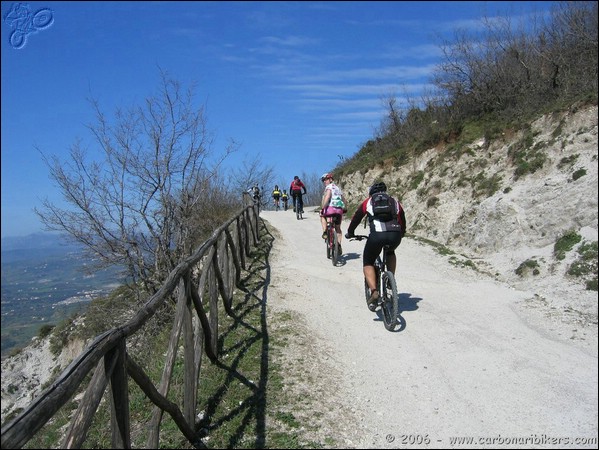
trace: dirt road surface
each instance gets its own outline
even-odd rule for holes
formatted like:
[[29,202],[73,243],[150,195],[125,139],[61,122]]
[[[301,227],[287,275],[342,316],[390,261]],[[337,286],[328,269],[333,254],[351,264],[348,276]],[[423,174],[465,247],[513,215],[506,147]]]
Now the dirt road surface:
[[[307,208],[303,220],[297,220],[292,211],[262,211],[261,216],[273,230],[274,240],[266,308],[274,312],[290,311],[300,317],[303,329],[312,344],[301,350],[301,368],[316,374],[317,383],[312,388],[319,398],[306,413],[322,416],[322,433],[339,438],[349,448],[597,448],[598,422],[598,369],[596,332],[585,340],[574,338],[567,326],[535,309],[529,302],[534,293],[516,290],[468,267],[457,267],[429,246],[407,237],[399,247],[397,272],[401,318],[395,333],[386,330],[379,314],[368,311],[364,297],[361,258],[364,242],[343,240],[343,255],[337,268],[327,260],[319,218],[312,208]],[[344,234],[349,223],[346,217],[343,224]],[[368,234],[360,227],[355,234]]]

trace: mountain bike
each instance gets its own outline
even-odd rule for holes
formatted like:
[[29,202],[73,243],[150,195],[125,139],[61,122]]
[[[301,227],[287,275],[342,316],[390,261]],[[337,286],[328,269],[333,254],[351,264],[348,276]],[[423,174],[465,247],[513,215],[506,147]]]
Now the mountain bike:
[[[377,289],[380,295],[378,301],[377,307],[380,306],[385,327],[388,331],[393,331],[398,322],[399,316],[399,299],[396,280],[394,275],[391,271],[387,269],[387,258],[386,254],[388,246],[384,246],[382,250],[382,255],[377,256],[375,263],[375,268],[377,284]],[[364,281],[365,294],[367,305],[371,295],[371,291],[365,279]],[[355,235],[351,239],[361,241],[369,236]]]
[[280,200],[277,198],[272,200],[275,200],[273,201],[274,205],[274,210],[277,211],[280,209]]
[[335,226],[334,216],[327,216],[326,218],[327,222],[326,235],[325,241],[327,258],[331,260],[333,266],[336,266],[340,255],[340,245],[338,241],[338,237]]
[[[294,205],[294,211],[296,212],[296,216],[297,220],[302,220],[303,218],[303,207],[302,194],[296,194]],[[300,206],[301,203],[301,208]]]

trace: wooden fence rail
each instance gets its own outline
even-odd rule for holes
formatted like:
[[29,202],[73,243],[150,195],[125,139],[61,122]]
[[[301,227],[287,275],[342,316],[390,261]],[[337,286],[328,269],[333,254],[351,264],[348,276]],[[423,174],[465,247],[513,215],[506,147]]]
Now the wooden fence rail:
[[[220,297],[227,315],[234,316],[232,307],[233,293],[246,266],[246,257],[259,240],[259,210],[245,195],[246,206],[234,217],[217,229],[192,255],[181,261],[169,275],[159,290],[145,304],[131,320],[96,337],[88,346],[59,376],[54,382],[25,408],[20,414],[1,428],[1,449],[21,448],[71,399],[88,374],[92,374],[91,380],[72,418],[61,448],[80,448],[84,442],[106,388],[110,387],[112,448],[131,448],[129,391],[128,384],[129,377],[135,382],[154,405],[147,441],[147,448],[159,448],[160,424],[164,413],[169,414],[180,430],[192,445],[201,445],[195,429],[195,422],[199,379],[203,352],[213,363],[218,360],[218,309]],[[177,297],[176,309],[160,384],[156,386],[127,351],[127,339],[138,331],[176,291]],[[183,335],[184,385],[182,405],[175,404],[167,398],[181,336]]]

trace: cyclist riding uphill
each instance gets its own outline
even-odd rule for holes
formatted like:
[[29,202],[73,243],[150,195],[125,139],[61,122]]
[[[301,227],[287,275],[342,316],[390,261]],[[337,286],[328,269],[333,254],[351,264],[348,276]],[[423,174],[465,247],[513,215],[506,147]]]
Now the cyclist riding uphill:
[[247,191],[252,197],[252,198],[254,201],[254,203],[259,203],[260,199],[260,190],[258,186],[259,185],[255,185]]
[[371,296],[368,302],[369,309],[374,312],[380,294],[376,289],[376,274],[374,266],[377,257],[385,245],[389,246],[387,252],[387,267],[395,275],[396,263],[395,250],[401,242],[406,230],[405,212],[399,201],[390,196],[387,192],[387,185],[383,182],[377,182],[369,188],[369,197],[362,202],[353,215],[345,237],[351,239],[354,235],[354,231],[364,217],[367,216],[370,228],[370,232],[363,253],[363,273],[371,292]]
[[279,205],[279,200],[281,196],[281,192],[277,184],[275,186],[272,192],[273,204],[274,202],[275,207],[278,207]]
[[283,192],[281,196],[281,198],[283,202],[284,210],[287,211],[288,205],[288,197],[287,190],[283,190]]
[[322,227],[323,231],[322,238],[326,240],[327,234],[327,217],[333,217],[333,219],[338,237],[339,248],[341,249],[341,244],[342,232],[341,228],[342,216],[344,212],[348,212],[345,206],[345,199],[340,188],[334,183],[333,176],[331,173],[326,173],[322,175],[321,180],[324,184],[325,188],[321,202],[321,210],[320,214]]
[[293,198],[293,202],[294,212],[296,211],[296,202],[299,206],[299,210],[303,213],[303,208],[302,189],[305,196],[307,193],[306,188],[304,184],[297,175],[296,175],[290,185],[290,192]]

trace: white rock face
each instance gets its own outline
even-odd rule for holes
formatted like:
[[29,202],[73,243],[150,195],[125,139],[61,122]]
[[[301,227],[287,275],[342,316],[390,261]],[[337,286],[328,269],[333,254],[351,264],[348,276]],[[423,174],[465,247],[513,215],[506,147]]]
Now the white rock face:
[[[370,185],[376,180],[384,180],[390,191],[398,196],[405,209],[409,233],[435,241],[483,265],[500,279],[518,285],[527,284],[557,308],[573,307],[588,316],[591,321],[597,322],[597,292],[586,290],[582,280],[573,279],[565,274],[576,256],[576,248],[562,261],[556,261],[552,254],[555,242],[568,231],[573,230],[589,242],[598,241],[598,123],[597,106],[588,106],[571,112],[544,116],[534,122],[529,131],[505,134],[502,139],[488,143],[480,139],[469,146],[469,151],[462,151],[459,158],[448,156],[448,146],[430,149],[407,166],[392,170],[387,167],[377,167],[364,174],[356,173],[339,182],[350,202],[356,202],[366,197]],[[513,149],[523,145],[525,133],[534,138],[527,149],[538,149],[546,158],[542,168],[534,173],[516,177],[512,156]],[[529,258],[539,262],[539,275],[522,277],[514,271]],[[408,184],[397,180],[410,180],[420,170],[425,176],[416,189],[404,192],[400,189]],[[478,195],[493,180],[500,180],[494,195]],[[577,171],[585,174],[577,178],[573,176]],[[434,197],[437,202],[428,206]]]

